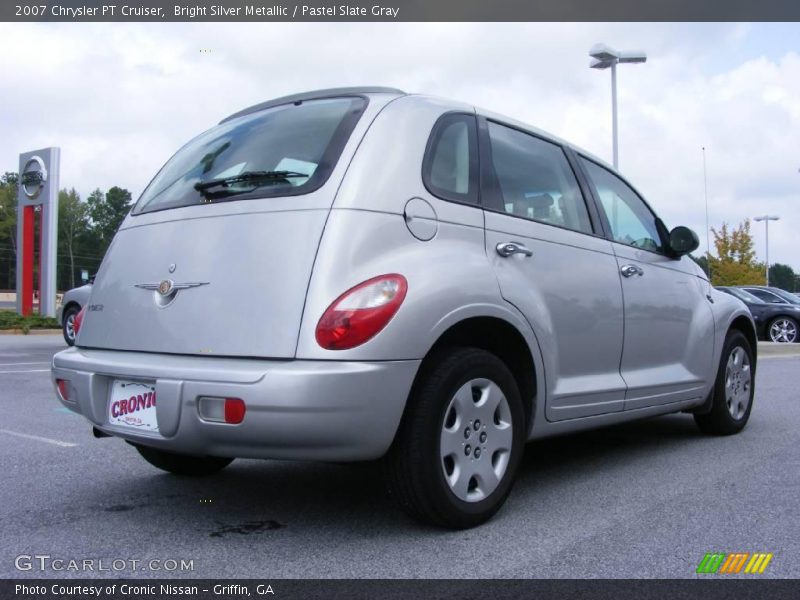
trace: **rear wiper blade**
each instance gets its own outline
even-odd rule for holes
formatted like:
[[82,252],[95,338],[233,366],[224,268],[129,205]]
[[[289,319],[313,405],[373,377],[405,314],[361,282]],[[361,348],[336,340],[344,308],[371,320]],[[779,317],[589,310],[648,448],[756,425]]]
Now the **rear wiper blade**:
[[201,192],[216,187],[228,187],[234,184],[244,182],[270,181],[271,182],[300,177],[311,177],[307,174],[293,171],[283,170],[281,171],[246,171],[234,176],[212,179],[194,184],[194,188]]

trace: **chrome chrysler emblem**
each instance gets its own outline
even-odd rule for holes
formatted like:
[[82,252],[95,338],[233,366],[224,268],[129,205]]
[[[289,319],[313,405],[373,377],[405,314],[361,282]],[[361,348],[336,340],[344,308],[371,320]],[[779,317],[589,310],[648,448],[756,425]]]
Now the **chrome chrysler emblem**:
[[187,289],[208,285],[210,282],[195,282],[177,283],[169,279],[165,279],[158,283],[145,283],[135,284],[135,287],[142,289],[156,291],[163,296],[168,296],[177,291]]
[[193,282],[177,283],[170,279],[165,279],[158,283],[146,283],[134,284],[137,288],[154,291],[154,300],[158,306],[165,307],[172,303],[177,295],[178,291],[208,285],[210,282]]

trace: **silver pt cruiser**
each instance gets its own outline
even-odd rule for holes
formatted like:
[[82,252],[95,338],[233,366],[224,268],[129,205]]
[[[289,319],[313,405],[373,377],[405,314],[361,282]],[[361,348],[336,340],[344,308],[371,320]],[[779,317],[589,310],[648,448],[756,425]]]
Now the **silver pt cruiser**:
[[461,103],[384,88],[344,88],[301,94],[265,102],[232,115],[181,148],[154,178],[120,228],[97,275],[89,301],[77,321],[77,345],[54,356],[51,375],[61,403],[90,420],[96,436],[123,437],[156,467],[181,475],[206,475],[222,469],[236,457],[354,461],[383,459],[389,493],[411,516],[452,529],[474,526],[492,517],[508,496],[526,441],[668,413],[690,412],[703,432],[733,435],[746,425],[753,402],[757,334],[746,306],[732,296],[715,291],[687,253],[697,249],[697,236],[684,226],[668,230],[637,191],[605,163],[566,142],[517,121]]

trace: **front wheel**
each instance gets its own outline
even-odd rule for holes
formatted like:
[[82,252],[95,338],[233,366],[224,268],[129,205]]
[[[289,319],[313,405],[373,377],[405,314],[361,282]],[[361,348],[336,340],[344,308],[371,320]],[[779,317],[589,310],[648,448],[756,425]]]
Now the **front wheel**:
[[768,334],[772,342],[785,343],[793,343],[798,341],[798,324],[794,319],[787,317],[778,317],[771,322],[768,329]]
[[732,330],[727,335],[713,391],[712,410],[706,414],[698,414],[694,416],[696,423],[704,433],[716,435],[729,435],[737,433],[745,427],[751,412],[754,394],[755,363],[752,348],[746,337],[740,331]]
[[454,348],[439,353],[424,365],[410,398],[408,407],[394,443],[385,459],[385,472],[389,493],[402,509],[418,520],[439,526],[459,529],[479,525],[492,517],[507,499],[522,454],[525,438],[524,409],[516,381],[504,363],[494,355],[478,348]]
[[192,476],[207,476],[218,472],[230,464],[234,460],[230,458],[205,456],[194,456],[172,453],[150,447],[135,444],[136,449],[147,462],[160,469],[177,475]]

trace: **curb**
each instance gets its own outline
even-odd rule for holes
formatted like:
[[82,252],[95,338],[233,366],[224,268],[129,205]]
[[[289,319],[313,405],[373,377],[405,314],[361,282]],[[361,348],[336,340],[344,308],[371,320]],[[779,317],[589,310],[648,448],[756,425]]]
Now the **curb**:
[[5,329],[0,331],[0,335],[46,335],[61,334],[63,330],[59,329],[30,329],[27,334],[21,329]]
[[758,342],[758,353],[759,357],[774,356],[800,356],[800,343],[795,343],[789,344],[785,343],[763,342]]

